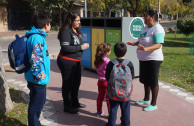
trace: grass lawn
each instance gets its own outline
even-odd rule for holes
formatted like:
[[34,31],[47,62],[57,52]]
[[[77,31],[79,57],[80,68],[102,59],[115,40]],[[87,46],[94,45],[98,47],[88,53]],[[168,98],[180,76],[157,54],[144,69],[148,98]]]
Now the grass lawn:
[[175,39],[174,31],[173,33],[167,33],[165,37],[165,41],[163,46],[164,60],[164,61],[161,66],[160,73],[160,77],[159,79],[173,84],[177,86],[181,87],[193,93],[194,95],[194,55],[187,55],[189,54],[190,42],[190,38],[185,36],[185,35],[178,33],[177,34]]
[[27,124],[27,103],[26,105],[22,97],[21,96],[22,92],[18,90],[13,90],[15,89],[11,88],[9,89],[11,98],[14,105],[14,109],[6,115],[5,115],[2,113],[0,113],[0,126],[26,126]]

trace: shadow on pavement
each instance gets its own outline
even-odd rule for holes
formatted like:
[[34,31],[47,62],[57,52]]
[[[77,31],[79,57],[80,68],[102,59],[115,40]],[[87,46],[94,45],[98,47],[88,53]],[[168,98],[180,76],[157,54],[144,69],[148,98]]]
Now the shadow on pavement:
[[[92,100],[96,100],[97,98],[98,93],[90,91],[83,90],[79,90],[79,98],[83,98]],[[47,89],[55,91],[59,91],[57,92],[62,93],[61,90],[61,86],[60,88],[54,87],[47,87]],[[62,95],[62,94],[61,93],[61,95]]]
[[[58,101],[53,101],[54,105],[55,104],[58,115],[58,125],[61,126],[65,125],[66,126],[76,126],[80,125],[79,126],[83,125],[92,126],[101,126],[105,125],[106,121],[108,117],[107,116],[103,116],[100,118],[96,117],[96,113],[93,113],[84,109],[79,109],[79,113],[77,114],[71,114],[64,112],[63,111],[63,104],[62,100]],[[92,107],[90,106],[86,106],[90,108]]]

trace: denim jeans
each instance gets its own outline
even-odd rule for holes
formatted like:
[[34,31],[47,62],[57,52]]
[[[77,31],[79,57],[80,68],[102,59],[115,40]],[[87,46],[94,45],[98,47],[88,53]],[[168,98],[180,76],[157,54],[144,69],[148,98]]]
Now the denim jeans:
[[41,109],[42,110],[46,100],[46,86],[38,86],[30,82],[28,82],[28,87],[30,91],[29,96],[30,96],[30,100],[28,108],[28,126],[41,126],[39,119],[41,113]]
[[121,111],[121,126],[130,126],[130,102],[132,101],[128,100],[130,101],[123,101],[125,102],[121,101],[117,101],[109,99],[110,105],[110,111],[108,120],[108,124],[106,125],[111,126],[116,126],[117,113],[119,105],[120,105]]

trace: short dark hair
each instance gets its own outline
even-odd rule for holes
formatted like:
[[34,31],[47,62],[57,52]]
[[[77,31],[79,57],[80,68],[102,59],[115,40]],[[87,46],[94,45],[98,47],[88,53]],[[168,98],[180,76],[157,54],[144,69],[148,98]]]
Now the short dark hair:
[[121,57],[125,56],[125,55],[127,51],[127,47],[125,43],[123,42],[119,42],[115,44],[114,48],[114,52],[116,56],[117,57]]
[[33,21],[33,25],[35,28],[39,28],[40,29],[44,28],[46,24],[48,25],[51,21],[51,17],[49,13],[45,12],[40,12],[36,14],[35,15]]
[[159,16],[158,18],[159,15],[157,11],[158,10],[148,10],[146,13],[152,17],[154,17],[155,21],[159,21],[158,20]]

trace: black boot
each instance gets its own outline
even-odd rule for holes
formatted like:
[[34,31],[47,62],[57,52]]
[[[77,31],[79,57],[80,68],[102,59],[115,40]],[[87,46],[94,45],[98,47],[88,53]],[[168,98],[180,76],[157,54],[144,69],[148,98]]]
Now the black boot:
[[72,106],[75,108],[86,108],[86,105],[84,104],[79,103],[77,104]]
[[64,112],[70,113],[73,114],[77,114],[78,113],[78,109],[73,107],[68,106],[64,106]]

